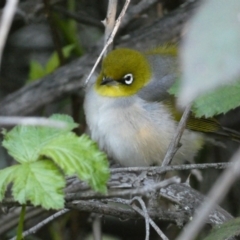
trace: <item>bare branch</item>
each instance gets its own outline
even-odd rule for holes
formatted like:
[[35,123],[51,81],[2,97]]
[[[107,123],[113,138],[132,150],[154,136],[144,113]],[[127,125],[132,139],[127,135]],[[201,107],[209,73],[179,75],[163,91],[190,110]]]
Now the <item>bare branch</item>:
[[85,86],[87,84],[92,75],[101,59],[108,46],[112,43],[115,36],[120,25],[122,18],[123,18],[128,6],[130,2],[130,0],[126,0],[126,1],[120,14],[118,18],[115,23],[115,25],[112,32],[109,37],[106,44],[105,44],[103,49],[102,50],[93,67],[85,82]]
[[177,127],[176,132],[173,138],[170,143],[166,154],[162,163],[162,166],[166,166],[170,165],[171,162],[175,154],[179,148],[179,142],[183,133],[185,129],[188,117],[190,113],[191,107],[191,105],[188,105],[185,109],[180,121]]
[[[103,22],[105,26],[104,44],[105,45],[106,45],[109,38],[113,30],[115,24],[115,20],[117,9],[117,5],[118,1],[116,0],[109,0],[108,6],[106,19]],[[111,51],[113,46],[111,45],[113,44],[109,44],[108,49],[105,51],[104,56],[108,55],[107,54],[107,52]]]
[[59,128],[66,128],[67,126],[67,124],[61,121],[54,120],[42,117],[6,117],[0,116],[0,126],[5,126],[20,125],[37,126],[41,126]]
[[[168,239],[165,235],[156,224],[148,215],[147,213],[148,219],[148,221],[158,234],[163,240],[168,240]],[[138,206],[133,205],[132,208],[137,212],[144,217],[145,217],[146,213],[145,212],[144,213],[145,209],[142,210],[137,207]],[[140,205],[143,207],[144,202]],[[149,229],[148,230],[149,232]]]
[[71,201],[79,199],[89,199],[96,198],[101,199],[113,197],[124,197],[130,195],[147,195],[149,192],[154,191],[163,187],[166,187],[167,185],[180,182],[180,179],[177,177],[173,177],[163,181],[155,183],[145,185],[135,189],[129,189],[125,190],[121,189],[117,190],[113,190],[109,189],[108,193],[106,194],[97,193],[97,192],[91,190],[86,192],[68,193],[67,193],[65,197],[66,201]]
[[208,169],[212,168],[217,169],[223,169],[227,168],[232,164],[228,162],[224,163],[220,162],[222,163],[214,163],[194,164],[189,164],[177,165],[173,165],[161,167],[162,166],[150,167],[132,167],[116,168],[110,169],[111,174],[116,173],[123,173],[132,172],[136,173],[138,172],[147,171],[147,174],[152,175],[160,174],[171,171],[182,171],[196,169]]
[[92,228],[94,240],[101,240],[102,238],[101,222],[101,219],[99,215],[97,214],[92,214],[95,216],[92,216],[93,220],[92,221]]
[[18,0],[8,0],[5,5],[0,23],[0,66],[1,64],[1,63],[3,51],[6,41],[12,22],[17,6],[18,2]]
[[[181,206],[173,210],[165,210],[160,208],[153,208],[152,206],[148,206],[148,214],[153,219],[159,219],[165,221],[174,223],[181,226],[191,218],[195,210],[204,200],[204,196],[190,187],[186,184],[178,183],[174,183],[162,188],[159,192],[161,197],[163,197],[176,205]],[[77,197],[70,202],[66,201],[65,207],[71,209],[76,209],[80,211],[90,212],[94,212],[99,214],[108,215],[123,219],[139,219],[139,216],[132,209],[119,207],[108,203],[111,202],[119,202],[126,205],[125,199],[115,198],[99,198],[93,195],[92,199],[88,200],[81,200]],[[208,216],[207,222],[213,225],[220,224],[228,220],[233,219],[231,215],[218,206]],[[12,226],[5,226],[6,219],[12,223],[11,219],[15,220],[18,215],[17,211],[14,216],[13,214],[8,220],[8,215],[0,217],[0,223],[2,227],[0,229],[0,235],[3,231],[9,230]],[[108,190],[121,188],[121,183],[122,178],[126,178],[128,177],[119,173],[119,182],[114,184],[118,180],[116,175],[109,180],[114,182],[109,184]],[[147,179],[143,179],[139,184],[142,186],[152,185],[154,181],[157,183],[154,177],[149,176]],[[132,173],[129,173],[128,179],[130,180],[128,187],[132,190],[136,189],[135,184],[137,180],[131,177]],[[83,183],[83,188],[78,190],[80,192],[88,191]],[[10,202],[8,201],[6,205],[7,206],[14,206],[14,202]],[[139,196],[139,194],[131,194],[131,196]],[[5,206],[5,199],[1,206]],[[147,199],[152,195],[146,195]],[[15,203],[15,207],[20,204]],[[127,188],[124,185],[122,188]],[[126,203],[130,205],[130,202]],[[17,224],[17,220],[16,222],[13,224]]]
[[[150,229],[149,222],[150,218],[148,214],[146,206],[143,200],[141,199],[143,198],[137,197],[133,197],[135,198],[131,199],[132,207],[135,211],[137,211],[140,215],[144,217],[145,220],[146,232],[145,240],[149,240],[150,233]],[[141,205],[142,209],[142,212],[134,203],[134,201],[140,202],[138,203]]]

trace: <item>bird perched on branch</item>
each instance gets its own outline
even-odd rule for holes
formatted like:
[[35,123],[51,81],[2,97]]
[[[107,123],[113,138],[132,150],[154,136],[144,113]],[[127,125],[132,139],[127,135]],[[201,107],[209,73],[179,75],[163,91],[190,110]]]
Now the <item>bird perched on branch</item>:
[[[162,47],[144,53],[139,51],[125,48],[121,48],[114,50],[107,55],[103,61],[101,71],[95,82],[87,87],[84,105],[86,120],[90,130],[91,138],[97,142],[100,149],[104,151],[112,158],[124,166],[140,166],[161,165],[169,144],[176,130],[177,125],[181,117],[181,113],[176,110],[174,98],[168,94],[168,90],[172,85],[177,77],[176,48],[170,47]],[[191,114],[187,123],[187,129],[185,130],[181,139],[181,147],[177,152],[173,160],[176,163],[182,163],[185,161],[191,161],[204,143],[207,134],[212,136],[216,135],[228,137],[234,140],[240,141],[240,136],[233,131],[223,128],[215,119],[196,118]]]

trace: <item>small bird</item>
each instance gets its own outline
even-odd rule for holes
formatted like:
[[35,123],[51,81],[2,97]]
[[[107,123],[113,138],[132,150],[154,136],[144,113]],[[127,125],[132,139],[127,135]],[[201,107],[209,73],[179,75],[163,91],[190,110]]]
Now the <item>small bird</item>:
[[[101,71],[95,82],[87,87],[84,104],[86,119],[90,132],[91,138],[98,143],[99,148],[107,153],[109,157],[115,160],[123,166],[143,166],[160,165],[167,151],[168,146],[176,131],[177,125],[182,115],[177,111],[174,105],[175,99],[169,95],[168,90],[175,81],[178,75],[177,70],[176,52],[175,48],[169,47],[162,47],[145,53],[136,50],[125,48],[120,48],[112,51],[107,55],[103,61]],[[181,139],[181,146],[174,157],[174,163],[182,163],[186,161],[192,161],[196,154],[202,147],[205,141],[205,134],[224,136],[240,140],[240,136],[233,131],[223,128],[215,119],[196,118],[192,115],[188,118],[187,126]]]

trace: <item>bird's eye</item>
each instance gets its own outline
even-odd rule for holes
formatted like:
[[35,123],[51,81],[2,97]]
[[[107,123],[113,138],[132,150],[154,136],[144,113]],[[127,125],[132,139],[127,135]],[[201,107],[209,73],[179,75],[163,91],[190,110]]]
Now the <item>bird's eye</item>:
[[133,80],[133,75],[131,74],[126,74],[123,78],[125,84],[128,85],[132,84]]

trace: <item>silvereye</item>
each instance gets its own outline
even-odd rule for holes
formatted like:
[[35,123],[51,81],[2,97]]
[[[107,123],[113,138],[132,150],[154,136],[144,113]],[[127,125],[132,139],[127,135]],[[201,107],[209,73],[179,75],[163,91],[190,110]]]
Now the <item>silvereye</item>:
[[[143,53],[136,50],[121,48],[114,50],[107,55],[103,61],[101,71],[95,82],[87,87],[84,105],[86,120],[90,130],[91,138],[97,142],[100,148],[107,153],[109,157],[114,159],[123,166],[140,166],[161,165],[169,144],[176,130],[177,125],[181,115],[174,107],[175,100],[168,94],[168,90],[175,81],[178,74],[177,69],[176,51],[172,47],[164,48],[165,47]],[[182,163],[185,161],[191,161],[199,150],[203,146],[205,139],[205,134],[217,134],[232,137],[233,133],[229,130],[222,128],[215,119],[195,118],[192,114],[187,123],[187,128],[184,132],[181,141],[182,145],[176,154],[173,160],[176,163]],[[239,140],[240,136],[236,134],[235,138]]]

